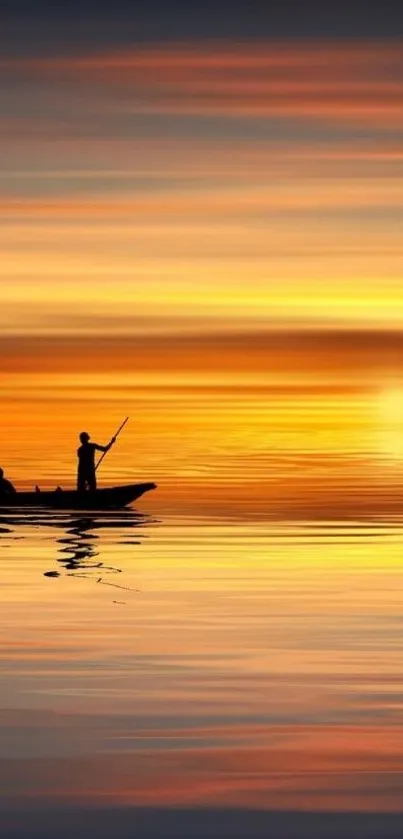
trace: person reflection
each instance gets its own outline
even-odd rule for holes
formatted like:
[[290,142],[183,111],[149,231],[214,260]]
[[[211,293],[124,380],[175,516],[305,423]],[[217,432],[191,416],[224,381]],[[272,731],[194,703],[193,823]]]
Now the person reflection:
[[[65,569],[69,576],[92,578],[96,582],[122,589],[133,590],[129,587],[104,579],[104,575],[121,574],[121,569],[111,565],[107,565],[99,559],[99,551],[97,543],[99,536],[94,531],[98,529],[115,529],[118,537],[116,543],[121,542],[122,530],[137,527],[140,523],[145,524],[146,517],[137,515],[132,511],[121,511],[116,519],[110,516],[104,518],[98,514],[96,515],[87,514],[78,518],[72,517],[64,537],[57,540],[63,547],[59,548],[59,553],[63,555],[57,560]],[[47,572],[46,576],[58,576],[58,572]],[[129,544],[140,544],[140,540],[133,540]]]
[[99,537],[92,532],[97,523],[95,517],[91,516],[71,520],[71,525],[66,531],[66,537],[56,540],[65,547],[59,548],[59,553],[66,555],[58,560],[67,570],[75,570],[100,567],[103,563],[94,561],[100,552],[96,549],[96,541]]

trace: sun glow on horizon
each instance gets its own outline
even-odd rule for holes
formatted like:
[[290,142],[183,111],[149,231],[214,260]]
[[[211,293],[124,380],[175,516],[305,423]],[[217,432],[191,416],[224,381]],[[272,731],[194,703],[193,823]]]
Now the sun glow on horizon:
[[381,449],[386,456],[403,463],[403,386],[396,385],[392,385],[379,393],[379,409],[381,430],[380,433],[380,445]]

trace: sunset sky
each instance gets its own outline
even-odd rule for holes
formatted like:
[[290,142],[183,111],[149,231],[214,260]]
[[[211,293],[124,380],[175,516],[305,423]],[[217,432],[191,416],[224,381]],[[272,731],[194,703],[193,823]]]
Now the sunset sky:
[[[123,445],[111,461],[111,479],[132,475],[133,460],[146,477],[153,462],[160,476],[190,474],[198,457],[201,473],[220,456],[229,475],[229,451],[238,459],[270,449],[278,433],[278,446],[340,451],[352,444],[365,447],[366,433],[380,454],[401,452],[399,424],[403,418],[403,297],[401,243],[403,197],[403,14],[367,7],[363,16],[351,8],[307,5],[262,3],[194,6],[178,2],[125,4],[70,4],[68,10],[47,2],[10,6],[1,30],[0,243],[3,280],[0,289],[0,366],[4,421],[3,458],[19,481],[27,480],[26,448],[37,460],[30,470],[52,482],[63,452],[63,475],[74,475],[75,440],[80,426],[104,438],[135,403],[136,419],[126,434],[132,462]],[[266,402],[233,408],[212,397],[181,403],[176,394],[165,397],[164,409],[130,387],[267,387]],[[327,400],[328,420],[310,401],[315,393]],[[88,385],[102,389],[102,405],[89,398]],[[52,467],[47,450],[48,434],[55,440]],[[339,398],[339,420],[330,407]],[[286,399],[296,394],[295,414]],[[157,450],[164,463],[152,460]]]
[[39,3],[18,20],[10,14],[3,27],[1,59],[1,247],[3,281],[0,293],[0,324],[8,358],[19,354],[19,337],[90,337],[93,351],[102,337],[148,337],[198,335],[329,329],[400,329],[403,325],[403,287],[401,281],[403,74],[401,21],[366,10],[365,18],[312,10],[294,20],[291,13],[241,7],[233,19],[213,19],[207,5],[192,14],[183,3],[150,4],[131,13],[127,5],[111,21],[101,5],[96,18],[63,15],[51,4]]

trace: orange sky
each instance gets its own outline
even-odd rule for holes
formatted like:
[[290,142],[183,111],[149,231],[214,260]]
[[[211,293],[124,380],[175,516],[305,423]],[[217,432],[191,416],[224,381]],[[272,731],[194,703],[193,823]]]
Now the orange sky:
[[[403,126],[401,100],[403,81],[400,41],[317,41],[187,42],[90,51],[3,59],[0,195],[0,244],[3,282],[0,289],[0,382],[4,411],[4,461],[16,480],[72,481],[78,428],[87,427],[102,441],[130,410],[137,416],[104,479],[153,474],[156,481],[207,481],[208,491],[220,475],[235,481],[244,458],[255,459],[261,480],[271,475],[266,451],[315,449],[325,461],[329,453],[358,450],[367,464],[369,447],[379,457],[401,461],[403,285],[401,251]],[[265,389],[264,395],[221,404],[220,389],[236,386]],[[375,467],[364,468],[353,464],[354,480],[372,480]],[[167,387],[158,401],[137,388]],[[32,463],[29,469],[21,453],[32,447]],[[280,475],[276,492],[291,479],[288,472]],[[189,388],[188,401],[179,396],[175,388]],[[48,453],[49,433],[54,441],[54,452]]]
[[401,269],[402,173],[401,42],[224,43],[141,47],[131,51],[56,58],[2,60],[5,81],[0,206],[3,283],[0,293],[0,325],[4,336],[156,334],[198,332],[302,327],[401,327],[403,319]]

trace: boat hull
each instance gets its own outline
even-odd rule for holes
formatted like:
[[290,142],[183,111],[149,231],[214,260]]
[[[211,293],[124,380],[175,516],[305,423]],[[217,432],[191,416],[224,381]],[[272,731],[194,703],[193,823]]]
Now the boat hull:
[[75,510],[79,509],[92,510],[116,509],[125,507],[149,491],[156,488],[155,483],[139,483],[114,487],[101,488],[94,491],[79,492],[74,490],[62,490],[34,492],[19,492],[0,496],[0,508],[19,508],[23,507],[36,508],[46,508]]

